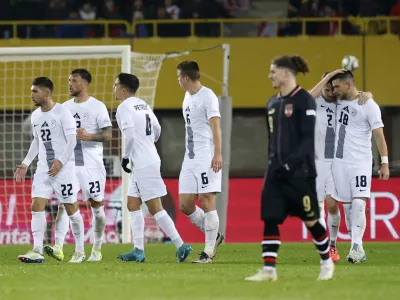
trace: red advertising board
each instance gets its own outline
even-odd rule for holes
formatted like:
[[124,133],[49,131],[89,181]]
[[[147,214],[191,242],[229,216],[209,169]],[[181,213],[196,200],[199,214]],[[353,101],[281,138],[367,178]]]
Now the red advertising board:
[[[256,177],[256,179],[230,179],[227,228],[227,242],[259,242],[262,237],[262,223],[260,219],[260,197],[263,180]],[[367,205],[367,226],[364,238],[365,241],[399,241],[400,227],[399,202],[400,196],[400,178],[392,178],[386,182],[374,178],[372,184],[372,196]],[[30,205],[31,201],[30,192],[30,180],[21,185],[9,180],[1,180],[0,184],[2,187],[0,195],[0,244],[26,244],[32,242],[30,231]],[[165,182],[171,197],[167,199],[170,212],[174,215],[176,225],[183,239],[188,242],[203,242],[205,236],[189,221],[187,217],[178,211],[178,179],[167,179]],[[119,243],[118,222],[121,218],[120,209],[120,180],[108,180],[105,199],[106,203],[107,225],[105,242],[112,243]],[[309,235],[300,221],[290,217],[281,228],[282,241],[300,241],[311,240]],[[86,242],[90,244],[91,236],[91,212],[87,204],[81,203],[81,209],[85,222]],[[150,239],[162,238],[162,234],[151,217],[146,215],[146,236]],[[346,233],[345,224],[342,211],[342,221],[339,237],[345,240],[350,238]],[[55,215],[48,212],[49,235],[52,229],[52,221]],[[72,243],[72,236],[68,234],[67,241]],[[53,209],[57,204],[52,201]]]

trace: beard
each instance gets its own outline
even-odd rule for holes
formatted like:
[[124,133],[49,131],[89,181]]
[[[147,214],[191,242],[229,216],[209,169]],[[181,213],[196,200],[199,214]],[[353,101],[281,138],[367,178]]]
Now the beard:
[[70,94],[71,96],[75,97],[79,96],[82,91],[71,91]]

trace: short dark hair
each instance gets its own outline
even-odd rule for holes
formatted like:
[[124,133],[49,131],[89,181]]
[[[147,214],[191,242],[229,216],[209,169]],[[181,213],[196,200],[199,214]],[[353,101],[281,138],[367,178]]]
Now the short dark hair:
[[309,72],[309,68],[307,63],[303,57],[296,55],[291,56],[285,55],[276,58],[272,60],[272,64],[276,65],[276,67],[281,68],[286,68],[291,70],[294,74],[301,73],[305,74]]
[[54,89],[54,86],[52,81],[47,77],[38,77],[34,79],[32,83],[33,86],[37,86],[43,88],[48,88],[51,92],[52,93]]
[[195,81],[200,79],[200,71],[197,62],[193,61],[184,61],[180,63],[179,63],[177,67],[177,69],[181,71],[184,75],[188,76],[192,81]]
[[354,77],[351,71],[347,70],[342,73],[337,73],[339,74],[334,75],[330,81],[331,83],[332,81],[340,79],[338,80],[350,81],[354,81]]
[[71,73],[71,75],[78,75],[83,79],[85,80],[90,84],[92,80],[92,76],[90,72],[88,70],[81,68],[77,68],[79,69],[74,69]]
[[138,89],[140,85],[139,78],[134,75],[127,73],[122,73],[122,72],[118,74],[118,78],[121,86],[127,89],[130,93],[135,94]]

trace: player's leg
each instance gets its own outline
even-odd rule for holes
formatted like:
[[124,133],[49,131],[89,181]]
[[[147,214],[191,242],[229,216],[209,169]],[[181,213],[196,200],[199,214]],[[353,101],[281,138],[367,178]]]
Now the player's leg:
[[351,226],[352,228],[351,221],[351,202],[349,203],[342,203],[345,216],[345,221],[347,230],[350,237],[352,236],[351,232],[352,232]]
[[93,235],[94,237],[92,250],[88,261],[101,261],[102,259],[101,249],[106,223],[106,217],[104,207],[104,195],[106,179],[106,173],[104,169],[86,169],[84,175],[84,184],[82,188],[83,192],[84,200],[89,200],[90,202],[93,218]]
[[368,167],[357,165],[352,165],[352,172],[353,175],[351,180],[352,198],[351,218],[352,226],[352,242],[351,249],[347,258],[348,261],[352,263],[358,263],[366,260],[366,254],[363,248],[363,237],[366,226],[366,202],[370,197],[372,175],[372,169]]
[[142,201],[146,203],[149,213],[153,215],[160,228],[171,240],[177,250],[178,262],[183,262],[192,251],[192,248],[184,243],[180,235],[177,230],[173,221],[163,207],[160,198],[167,194],[166,187],[161,177],[160,170],[160,163],[158,163],[136,171],[137,181],[141,196]]
[[198,196],[198,191],[197,180],[193,173],[193,169],[187,168],[182,168],[179,178],[179,199],[180,211],[184,213],[190,219],[193,224],[203,232],[205,232],[205,214],[203,209],[194,204]]
[[264,226],[263,239],[261,243],[262,249],[262,257],[265,265],[255,274],[244,279],[248,281],[273,281],[277,280],[276,262],[278,256],[278,252],[281,242],[279,229],[278,225],[283,223],[283,222],[286,217],[286,202],[278,185],[281,184],[281,180],[276,180],[272,181],[266,180],[263,188],[262,195],[261,216],[264,221]]
[[50,182],[57,196],[59,202],[63,204],[70,220],[71,230],[75,240],[75,251],[69,263],[82,263],[86,258],[84,247],[84,224],[77,200],[77,195],[79,188],[78,181],[76,175],[75,165],[72,164],[64,166],[56,177],[51,179]]
[[295,215],[296,215],[302,219],[312,236],[313,237],[313,241],[319,253],[320,257],[321,270],[317,280],[328,280],[332,279],[334,271],[334,264],[330,256],[329,249],[329,238],[327,230],[319,221],[319,212],[318,201],[316,193],[315,182],[312,178],[303,179],[299,178],[290,180],[287,189],[285,189],[284,193],[288,193],[288,197],[292,200],[289,206],[289,213]]
[[52,187],[49,185],[47,172],[41,172],[37,170],[35,173],[32,185],[32,190],[31,194],[32,198],[31,211],[32,215],[31,224],[31,229],[34,242],[33,250],[28,251],[25,255],[19,255],[18,258],[21,262],[30,263],[40,263],[44,262],[43,251],[43,244],[44,236],[46,228],[46,222],[45,207],[49,199],[51,198],[53,191]]
[[317,197],[319,202],[320,214],[320,218],[319,220],[322,225],[326,228],[325,213],[325,201],[327,193],[328,185],[328,181],[333,180],[331,177],[331,168],[332,164],[331,162],[327,162],[315,160],[317,161],[315,163],[318,176],[316,178],[316,185]]
[[135,173],[131,173],[130,182],[128,189],[127,208],[129,212],[130,216],[130,220],[131,230],[133,237],[133,249],[126,253],[119,255],[118,258],[125,261],[145,262],[144,243],[144,228],[145,222],[143,213],[141,209],[142,199],[141,201],[141,196],[136,179]]
[[222,170],[216,173],[211,167],[211,161],[199,163],[194,169],[194,173],[197,183],[197,189],[199,194],[199,198],[204,214],[205,242],[205,247],[200,255],[199,259],[191,261],[194,263],[211,263],[216,254],[218,246],[223,242],[224,236],[219,232],[219,217],[216,208],[216,193],[221,193],[221,185],[222,183],[221,178]]
[[331,195],[327,195],[326,198],[327,207],[328,213],[328,226],[330,237],[330,254],[333,261],[336,262],[340,260],[340,256],[337,249],[337,239],[340,226],[340,222],[341,218],[340,211],[338,203],[338,201],[334,199]]

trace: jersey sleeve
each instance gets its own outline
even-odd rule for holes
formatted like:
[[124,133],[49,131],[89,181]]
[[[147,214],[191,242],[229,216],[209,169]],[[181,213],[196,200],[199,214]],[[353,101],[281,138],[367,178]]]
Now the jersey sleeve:
[[365,106],[367,120],[371,127],[371,130],[384,127],[381,116],[381,111],[378,105],[375,101],[371,100],[369,100]]
[[117,110],[117,122],[119,127],[121,131],[123,131],[127,128],[134,128],[134,122],[132,114],[130,110],[123,105],[120,105]]
[[67,108],[64,108],[62,111],[61,119],[61,123],[65,136],[72,135],[76,135],[76,123],[74,118],[70,112]]
[[207,117],[208,120],[214,117],[220,117],[219,104],[218,97],[211,91],[210,91],[204,103],[205,108]]
[[151,115],[151,120],[152,126],[154,130],[154,141],[157,142],[161,134],[161,126],[158,120],[158,119],[155,115],[153,111],[152,111],[150,107],[149,108],[150,113],[151,111],[150,117]]
[[108,111],[105,105],[102,102],[102,105],[100,107],[99,114],[98,112],[97,119],[97,124],[100,129],[107,127],[112,127],[112,125]]

